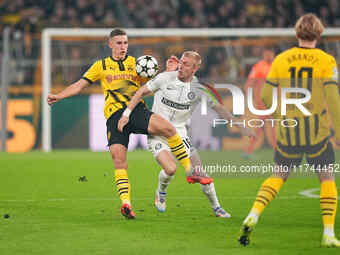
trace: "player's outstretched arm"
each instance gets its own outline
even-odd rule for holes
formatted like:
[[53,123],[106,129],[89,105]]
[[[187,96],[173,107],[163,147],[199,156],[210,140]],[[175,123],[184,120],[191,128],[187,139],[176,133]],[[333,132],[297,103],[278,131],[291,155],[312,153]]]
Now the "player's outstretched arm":
[[128,104],[127,107],[123,113],[118,123],[118,129],[121,133],[122,132],[124,127],[129,121],[129,117],[131,113],[142,98],[148,95],[152,94],[152,91],[148,89],[149,88],[145,85],[140,88],[137,91]]
[[70,85],[58,94],[49,94],[47,98],[47,101],[49,105],[52,105],[58,101],[63,100],[61,99],[67,98],[73,96],[77,94],[84,88],[89,84],[89,82],[83,79],[81,79],[76,82]]
[[[226,119],[230,119],[236,122],[241,120],[238,120],[240,119],[234,117],[224,106],[220,104],[217,104],[213,106],[212,109],[216,111],[221,118]],[[240,130],[242,135],[244,136],[255,137],[256,135],[254,131],[251,128],[247,127],[242,127]]]

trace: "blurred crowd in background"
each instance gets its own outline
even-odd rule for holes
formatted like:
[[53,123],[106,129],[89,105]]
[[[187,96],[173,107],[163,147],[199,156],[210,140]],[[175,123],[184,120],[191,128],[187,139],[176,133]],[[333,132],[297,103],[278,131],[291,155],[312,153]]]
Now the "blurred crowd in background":
[[178,27],[285,27],[294,25],[296,18],[307,12],[312,12],[318,15],[327,26],[335,26],[340,25],[340,8],[338,0],[237,0],[230,1],[220,0],[57,0],[2,0],[0,6],[1,27],[10,25],[24,31],[34,33],[39,31],[44,27],[112,27],[116,26],[125,27],[148,27],[153,28]]
[[[37,66],[36,62],[40,54],[40,43],[33,44],[34,40],[40,41],[40,32],[45,27],[83,27],[92,28],[96,27],[151,28],[210,28],[214,27],[229,28],[254,27],[292,27],[295,23],[297,18],[307,12],[312,12],[318,15],[327,27],[340,26],[340,0],[236,0],[231,1],[215,0],[57,0],[2,0],[0,4],[0,34],[1,42],[3,29],[8,25],[13,29],[12,37],[15,57],[24,61],[20,62],[23,72],[19,72],[13,77],[15,84],[30,84],[34,82],[34,71]],[[212,62],[222,64],[215,60],[224,61],[226,55],[222,52],[216,51]],[[218,66],[210,65],[210,69],[204,71],[209,75],[218,77]],[[75,61],[81,57],[82,51],[75,49],[71,53]],[[234,60],[230,58],[225,65],[238,65],[236,56]],[[69,82],[74,78],[65,80],[61,79],[60,82]],[[239,70],[234,71],[234,76],[239,75]],[[228,66],[222,66],[224,70],[228,70]],[[255,49],[254,54],[261,55]]]

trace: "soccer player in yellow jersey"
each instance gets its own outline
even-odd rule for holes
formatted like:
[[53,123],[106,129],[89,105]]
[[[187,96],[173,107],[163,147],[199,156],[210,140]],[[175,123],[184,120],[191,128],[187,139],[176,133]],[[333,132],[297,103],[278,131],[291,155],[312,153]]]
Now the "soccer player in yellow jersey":
[[[52,105],[58,101],[78,94],[82,89],[98,80],[100,80],[105,99],[104,114],[106,118],[108,144],[115,168],[115,182],[122,204],[121,211],[122,215],[129,219],[135,219],[135,214],[131,208],[130,193],[130,185],[127,173],[127,163],[126,156],[130,133],[136,133],[165,136],[167,139],[169,147],[173,149],[173,153],[183,166],[187,172],[191,170],[190,161],[184,145],[175,128],[166,120],[160,116],[149,111],[142,100],[133,111],[129,111],[127,105],[134,94],[140,87],[143,80],[136,74],[136,61],[134,57],[127,55],[128,47],[128,38],[126,32],[121,29],[114,29],[110,34],[108,44],[112,51],[112,55],[95,62],[83,76],[80,80],[72,84],[56,95],[50,94],[47,99],[49,105]],[[130,121],[121,132],[118,129],[118,121],[122,115],[130,117]]]
[[[287,119],[295,119],[296,127],[285,127],[280,125],[276,126],[276,137],[277,143],[274,160],[277,167],[284,166],[289,170],[300,165],[304,154],[308,163],[318,175],[321,183],[320,204],[324,229],[321,246],[326,247],[340,247],[340,241],[336,239],[334,232],[335,217],[338,203],[338,194],[332,171],[335,157],[332,145],[329,141],[330,134],[328,117],[329,113],[335,129],[336,144],[340,142],[340,101],[338,91],[338,73],[335,59],[330,55],[315,47],[324,29],[320,20],[314,14],[307,14],[299,18],[295,26],[298,47],[294,47],[285,51],[276,57],[273,63],[262,92],[262,100],[268,108],[272,105],[272,88],[305,88],[311,93],[311,99],[303,105],[312,115],[305,115],[295,107],[288,107],[286,115],[280,115],[280,109],[274,113],[275,118],[282,120]],[[252,208],[243,223],[239,242],[243,245],[249,245],[249,237],[265,207],[273,200],[288,177],[289,172],[277,171],[262,184]],[[293,93],[290,98],[296,98],[300,94]]]

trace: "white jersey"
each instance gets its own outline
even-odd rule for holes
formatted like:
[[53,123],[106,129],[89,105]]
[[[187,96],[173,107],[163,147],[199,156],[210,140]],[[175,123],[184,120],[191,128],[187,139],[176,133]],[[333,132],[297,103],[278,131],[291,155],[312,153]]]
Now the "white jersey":
[[[205,91],[207,90],[204,86],[198,83],[198,79],[194,77],[193,81],[187,83],[180,81],[177,77],[177,71],[172,72],[165,72],[161,73],[147,83],[146,85],[148,89],[154,92],[154,100],[152,110],[153,112],[158,114],[169,121],[176,129],[182,140],[189,156],[193,153],[195,149],[192,145],[190,139],[187,134],[187,130],[185,126],[196,106],[200,103],[202,98],[206,96],[208,106],[212,106],[216,104],[213,98],[208,95]],[[148,135],[148,147],[155,157],[164,149],[170,151],[167,141],[164,137]]]
[[182,82],[177,77],[177,71],[172,72],[165,72],[161,73],[147,83],[146,85],[154,94],[154,100],[152,110],[152,112],[156,113],[166,119],[177,128],[184,128],[196,106],[201,102],[202,97],[206,97],[208,106],[216,105],[214,99],[205,92],[207,89],[202,84],[198,83],[198,79],[196,77],[190,82]]

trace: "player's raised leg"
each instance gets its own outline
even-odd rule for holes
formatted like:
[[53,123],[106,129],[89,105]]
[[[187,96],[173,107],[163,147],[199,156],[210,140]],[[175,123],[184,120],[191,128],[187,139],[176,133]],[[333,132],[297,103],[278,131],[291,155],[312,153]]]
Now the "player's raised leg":
[[191,174],[190,173],[191,166],[189,156],[184,145],[182,140],[176,131],[172,124],[171,124],[166,120],[157,114],[152,114],[149,122],[148,131],[150,135],[162,136],[166,138],[172,153],[175,157],[181,164],[184,168],[187,174]]
[[127,166],[126,155],[127,149],[124,145],[118,144],[114,144],[109,147],[110,151],[115,167],[115,175],[114,186],[116,186],[120,198],[122,203],[121,211],[122,215],[129,219],[134,219],[136,216],[131,207],[130,192],[130,185],[127,173]]

